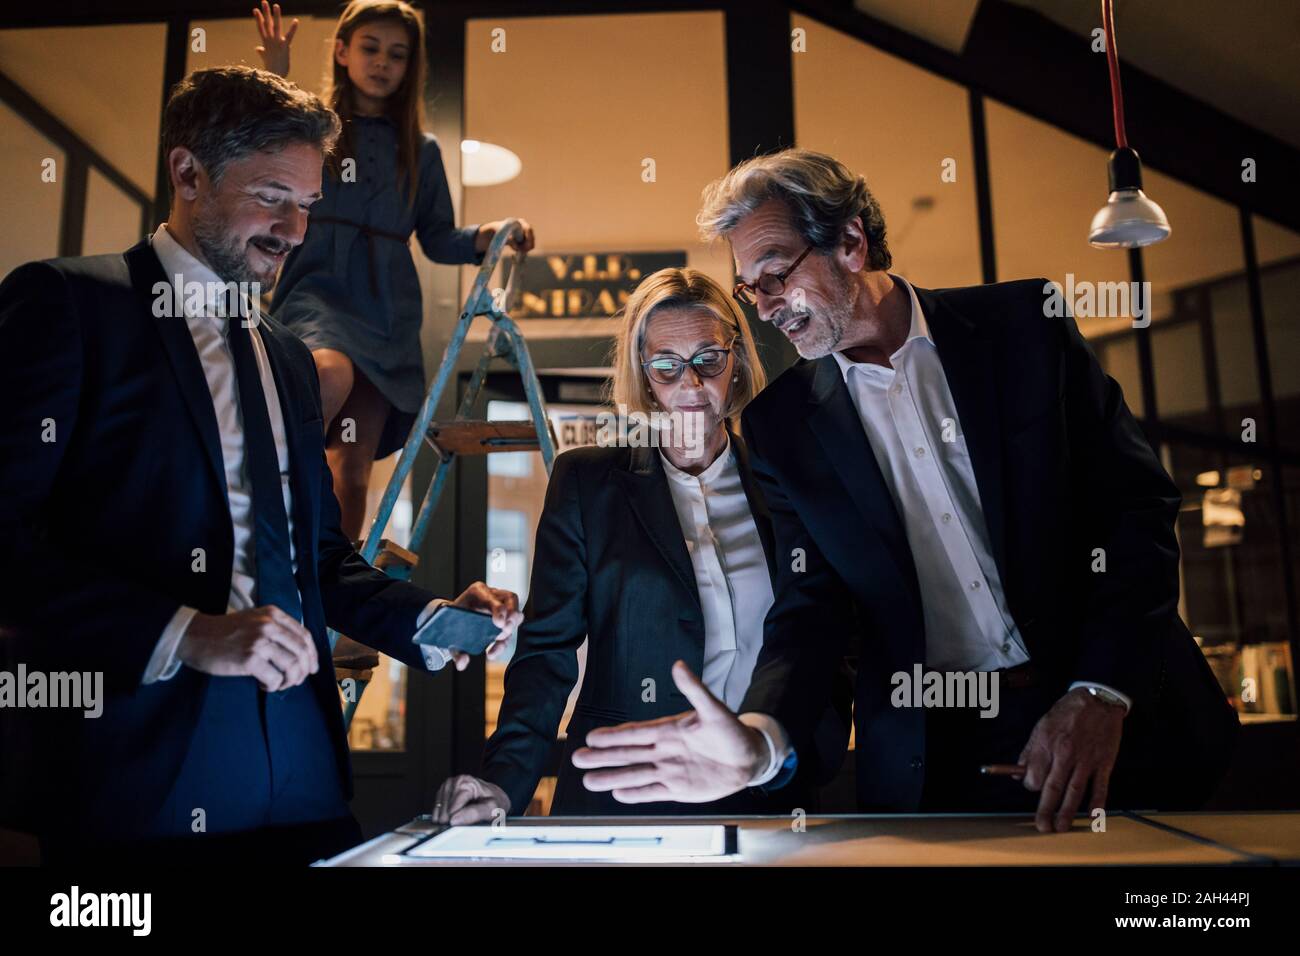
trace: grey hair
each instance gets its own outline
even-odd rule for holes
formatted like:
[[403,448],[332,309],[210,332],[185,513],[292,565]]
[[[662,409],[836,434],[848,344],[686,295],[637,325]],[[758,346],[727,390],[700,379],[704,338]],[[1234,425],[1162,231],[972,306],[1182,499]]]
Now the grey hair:
[[840,241],[845,225],[859,216],[868,242],[868,267],[874,270],[886,270],[892,265],[883,214],[864,177],[854,174],[843,163],[828,155],[800,148],[791,148],[748,159],[705,188],[696,221],[702,235],[707,241],[725,236],[768,199],[780,199],[789,208],[794,226],[801,236],[821,253],[828,253]]
[[337,115],[318,97],[273,73],[238,65],[192,72],[174,86],[164,110],[161,139],[164,158],[180,145],[192,151],[216,186],[228,164],[259,151],[273,151],[293,143],[305,142],[319,146],[326,157],[333,151],[342,126]]

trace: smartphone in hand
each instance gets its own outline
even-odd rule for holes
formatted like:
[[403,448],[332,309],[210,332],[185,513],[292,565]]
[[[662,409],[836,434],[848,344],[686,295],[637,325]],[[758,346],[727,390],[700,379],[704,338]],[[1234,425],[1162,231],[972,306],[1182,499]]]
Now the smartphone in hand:
[[494,623],[490,614],[446,604],[438,609],[413,638],[414,643],[439,647],[475,655],[483,653],[499,636],[501,629]]

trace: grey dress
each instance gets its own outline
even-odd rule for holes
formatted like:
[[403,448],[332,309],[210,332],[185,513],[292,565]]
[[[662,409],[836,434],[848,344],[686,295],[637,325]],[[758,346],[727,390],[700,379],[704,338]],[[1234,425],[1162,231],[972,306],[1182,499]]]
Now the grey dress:
[[403,445],[426,391],[419,331],[422,318],[421,292],[408,240],[414,231],[425,254],[436,263],[458,264],[482,261],[473,248],[478,226],[455,227],[451,201],[439,146],[433,135],[425,133],[418,153],[419,183],[415,204],[408,208],[405,177],[400,183],[397,166],[397,128],[385,117],[355,117],[351,128],[356,164],[355,182],[341,182],[330,168],[323,172],[322,198],[313,206],[305,239],[287,258],[271,301],[272,315],[293,330],[312,350],[328,348],[343,351],[393,406],[375,457],[384,457]]

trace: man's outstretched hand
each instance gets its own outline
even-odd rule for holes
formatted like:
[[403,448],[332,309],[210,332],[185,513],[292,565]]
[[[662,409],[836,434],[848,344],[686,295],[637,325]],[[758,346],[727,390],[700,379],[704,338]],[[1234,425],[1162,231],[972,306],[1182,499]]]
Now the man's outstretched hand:
[[577,749],[571,758],[575,767],[591,771],[584,775],[584,786],[594,792],[610,792],[621,803],[664,801],[700,803],[716,800],[741,790],[769,763],[769,746],[760,732],[744,723],[711,693],[680,659],[672,668],[673,681],[695,710],[655,720],[595,729],[586,738],[587,746]]

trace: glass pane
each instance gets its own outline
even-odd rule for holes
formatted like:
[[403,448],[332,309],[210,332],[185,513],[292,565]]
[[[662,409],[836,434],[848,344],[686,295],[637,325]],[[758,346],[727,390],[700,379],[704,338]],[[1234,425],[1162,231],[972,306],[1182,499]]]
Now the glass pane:
[[[166,29],[162,22],[104,26],[64,27],[0,30],[0,58],[5,74],[82,139],[147,196],[153,197],[158,160]],[[131,226],[138,232],[138,219]]]
[[[63,201],[65,158],[64,153],[5,104],[0,103],[0,137],[6,146],[0,152],[0,196],[6,216],[5,228],[0,231],[0,276],[29,261],[55,257],[59,254],[60,221]],[[50,174],[55,177],[53,183],[45,180]]]
[[[1271,483],[1277,479],[1264,462],[1240,455],[1227,455],[1181,444],[1164,445],[1161,456],[1185,498],[1177,523],[1182,553],[1182,615],[1204,650],[1226,691],[1242,713],[1294,713],[1289,666],[1281,677],[1273,673],[1273,664],[1286,659],[1288,634],[1281,553]],[[1242,678],[1254,675],[1254,691],[1243,686]]]
[[[536,529],[545,497],[548,476],[539,451],[489,454],[488,501],[488,534],[485,581],[491,586],[515,590],[522,604],[527,601]],[[588,419],[594,425],[596,416],[602,409],[597,406],[550,403],[546,409],[560,442],[557,453],[582,443],[584,438],[594,436],[595,429],[565,428],[565,424]],[[485,739],[495,731],[502,698],[504,672],[514,648],[513,641],[504,658],[486,663],[485,714]],[[531,414],[526,403],[494,400],[488,403],[487,416],[489,420],[528,420]],[[579,677],[567,703],[560,730],[567,726],[585,673],[586,642],[578,650]],[[547,813],[554,786],[554,778],[545,778],[538,787],[530,813]],[[519,464],[494,469],[493,462],[510,459]],[[575,444],[564,444],[566,436],[574,436]]]
[[[969,98],[966,89],[809,18],[795,14],[791,27],[806,31],[806,49],[792,53],[796,136],[798,145],[830,154],[864,177],[884,211],[895,270],[923,287],[938,287],[980,284],[982,276],[969,115]],[[863,90],[870,88],[871,102],[889,106],[864,112]]]
[[1202,348],[1200,324],[1194,321],[1152,326],[1153,351],[1156,356],[1156,399],[1158,412],[1162,421],[1172,421],[1182,425],[1194,425],[1206,430],[1212,429],[1207,393],[1205,360]]
[[136,201],[95,168],[88,171],[82,255],[91,255],[120,252],[131,247],[141,238],[142,208]]
[[1225,433],[1231,436],[1239,432],[1243,419],[1250,417],[1258,422],[1261,417],[1261,397],[1248,290],[1243,278],[1210,284],[1208,291],[1214,348]]
[[[408,668],[404,664],[380,653],[378,666],[371,671],[366,686],[361,691],[358,705],[349,728],[349,746],[352,751],[399,751],[405,749],[406,715],[406,695]],[[339,703],[343,704],[343,695],[341,690]]]
[[1260,265],[1261,293],[1272,384],[1278,414],[1278,438],[1283,447],[1300,454],[1300,234],[1255,216],[1254,225],[1258,261]]
[[[196,19],[191,22],[191,41],[186,64],[186,72],[230,65],[242,65],[263,68],[261,57],[255,49],[260,43],[255,22],[251,14],[253,4],[249,4],[249,15],[236,18],[214,19]],[[330,52],[337,18],[328,17],[298,16],[299,25],[292,44],[288,78],[302,88],[320,94],[331,62]],[[286,7],[284,18],[285,25],[293,18]]]
[[[1124,251],[1095,249],[1086,242],[1091,219],[1107,198],[1107,152],[991,99],[985,105],[995,244],[998,275],[1003,280],[1043,277],[1060,284],[1064,298],[1073,304],[1076,320],[1083,335],[1091,339],[1115,333],[1131,333],[1134,307],[1127,256]],[[1140,394],[1126,389],[1125,396],[1131,409],[1142,409]]]
[[1123,332],[1095,338],[1091,343],[1105,372],[1119,383],[1125,396],[1134,397],[1140,395],[1140,368],[1136,340],[1130,332]]
[[1285,466],[1282,475],[1282,488],[1292,564],[1291,571],[1295,593],[1300,594],[1300,467]]
[[[408,668],[401,662],[380,653],[378,662],[360,699],[349,730],[349,742],[352,750],[403,750],[406,745],[406,709]],[[403,547],[409,546],[413,522],[413,506],[411,498],[411,482],[409,478],[402,488],[383,536]],[[368,529],[397,462],[398,453],[375,462],[367,495],[367,517],[363,527]]]
[[1163,421],[1218,434],[1240,435],[1242,417],[1260,416],[1258,380],[1253,354],[1254,344],[1248,305],[1240,217],[1236,208],[1149,168],[1143,173],[1146,192],[1164,208],[1173,229],[1168,240],[1142,249],[1145,273],[1152,290],[1152,347],[1155,369],[1158,414]]
[[[475,19],[467,22],[463,129],[467,138],[509,148],[523,164],[515,179],[496,185],[464,189],[463,224],[522,216],[536,228],[539,255],[636,251],[686,252],[688,264],[730,287],[733,266],[726,246],[701,244],[694,224],[702,188],[729,169],[723,16],[718,10],[703,12]],[[518,323],[527,338],[613,334],[618,320],[602,319],[521,319]],[[471,330],[470,341],[482,341],[486,325]],[[461,288],[467,290],[474,277],[468,268]],[[444,155],[458,145],[443,143]]]

